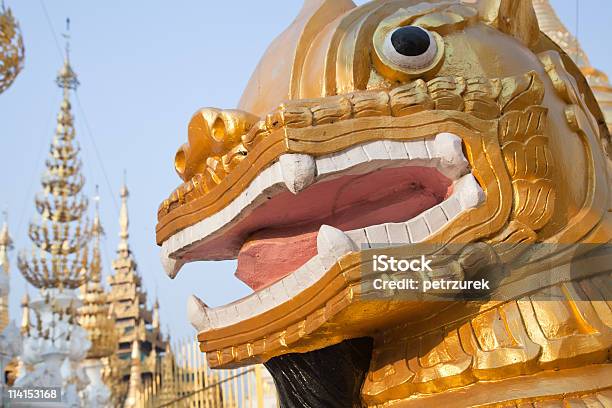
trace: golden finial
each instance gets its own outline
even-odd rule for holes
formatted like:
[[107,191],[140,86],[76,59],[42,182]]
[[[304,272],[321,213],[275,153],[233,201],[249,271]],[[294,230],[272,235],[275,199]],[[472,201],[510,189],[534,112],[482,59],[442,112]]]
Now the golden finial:
[[62,34],[62,35],[66,41],[65,50],[65,56],[64,63],[58,74],[56,81],[58,86],[64,89],[65,96],[69,90],[76,90],[80,84],[76,74],[72,68],[70,62],[70,20],[71,19],[67,18],[66,23],[66,33]]
[[13,242],[11,238],[9,233],[8,222],[8,216],[6,211],[3,212],[4,220],[2,228],[0,230],[0,269],[7,273],[9,272],[9,268],[8,251],[12,249]]
[[29,307],[30,299],[27,290],[23,297],[21,302],[22,312],[21,330],[22,334],[28,334],[29,336],[31,323],[30,320],[30,311]]
[[101,281],[101,271],[102,273],[100,246],[101,237],[105,234],[100,220],[99,207],[100,198],[98,186],[96,184],[96,194],[94,197],[95,207],[94,218],[91,229],[91,237],[93,241],[92,255],[92,259],[89,265],[89,269],[91,274],[90,279],[90,283],[94,285],[99,285]]
[[10,9],[6,8],[3,0],[0,4],[0,94],[10,87],[23,68],[24,64],[25,52],[24,44],[19,25],[14,18]]
[[152,323],[152,327],[156,329],[159,329],[160,325],[159,304],[157,297],[153,306]]
[[2,246],[11,247],[12,243],[12,241],[9,234],[8,223],[8,213],[6,210],[2,212],[4,221],[3,220],[3,225],[1,230],[0,231],[0,246]]
[[124,174],[124,182],[122,187],[120,191],[121,203],[120,213],[119,217],[120,231],[119,235],[120,239],[118,250],[120,256],[126,258],[129,254],[129,241],[128,243],[129,235],[129,219],[128,206],[127,201],[129,196],[129,192],[125,180],[125,172]]
[[94,240],[99,240],[104,235],[104,231],[100,220],[99,207],[100,201],[99,188],[96,184],[96,193],[94,197],[95,206],[94,219],[92,225],[91,233]]

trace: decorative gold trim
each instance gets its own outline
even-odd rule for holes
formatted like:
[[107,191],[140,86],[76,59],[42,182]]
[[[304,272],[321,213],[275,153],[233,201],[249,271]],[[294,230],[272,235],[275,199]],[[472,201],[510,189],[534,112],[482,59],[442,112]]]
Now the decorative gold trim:
[[[362,263],[364,259],[372,259],[367,254],[355,254],[345,256],[317,282],[287,302],[261,315],[224,328],[212,330],[198,334],[201,350],[205,352],[212,367],[230,367],[265,361],[269,358],[280,354],[306,351],[334,344],[344,339],[371,335],[394,321],[400,322],[410,316],[412,321],[422,323],[396,329],[415,339],[461,321],[472,318],[504,305],[504,301],[474,303],[431,301],[399,301],[393,302],[383,299],[372,300],[362,299],[362,291],[375,276],[365,276],[363,271],[372,270]],[[527,273],[517,270],[515,275],[522,276],[521,280],[510,282],[499,288],[496,299],[519,299],[533,291],[542,291],[547,289],[535,289],[545,276],[549,286],[560,285],[576,279],[585,279],[598,274],[606,273],[605,266],[612,262],[612,255],[606,254],[569,265],[558,266],[554,276],[550,276],[550,264],[542,268],[537,263],[525,266]],[[411,245],[389,249],[377,250],[377,254],[397,255],[411,253],[414,249]],[[512,335],[528,348],[531,343],[542,339],[530,332],[530,341],[521,331]],[[612,331],[599,323],[594,323],[600,333],[605,333],[605,348],[612,346]],[[488,362],[475,366],[479,371],[478,378],[490,379],[496,376],[487,372]],[[564,289],[569,300],[578,295],[585,297],[583,293]],[[504,309],[503,316],[516,316],[515,311]],[[609,311],[597,321],[610,321]],[[590,291],[592,300],[597,300],[596,292]],[[519,367],[517,373],[532,372]],[[440,311],[446,309],[453,312],[440,315]],[[575,248],[567,248],[567,253],[575,253]],[[535,353],[528,352],[532,357],[524,362],[532,360]],[[383,322],[380,318],[381,313],[386,316]],[[597,306],[598,313],[606,312]],[[496,361],[487,355],[487,361]],[[350,325],[343,324],[350,320]]]
[[[426,82],[420,79],[391,90],[354,92],[346,95],[319,99],[287,102],[251,128],[242,138],[242,142],[230,150],[229,157],[219,158],[224,165],[221,173],[210,166],[206,174],[199,174],[173,192],[170,198],[164,201],[158,211],[157,242],[161,243],[180,230],[215,213],[227,205],[245,189],[258,173],[278,158],[281,154],[290,152],[321,155],[341,150],[355,144],[382,138],[404,140],[432,135],[439,130],[440,124],[446,122],[447,131],[456,131],[462,133],[468,152],[477,148],[470,145],[470,130],[487,133],[495,145],[491,144],[489,150],[499,150],[496,120],[505,112],[523,107],[528,96],[532,102],[542,99],[541,83],[534,71],[521,76],[502,79],[443,77]],[[468,158],[475,168],[475,175],[487,173],[488,162],[474,163],[475,154]],[[247,153],[237,160],[236,151]],[[413,134],[406,136],[408,127]],[[199,157],[211,164],[209,158]],[[220,160],[213,157],[213,164]],[[531,90],[535,83],[541,84]],[[487,183],[481,176],[480,181]]]
[[450,390],[441,394],[425,395],[402,400],[391,401],[384,406],[391,408],[416,408],[426,406],[452,408],[476,407],[481,408],[534,408],[547,406],[556,407],[570,407],[598,406],[607,407],[612,401],[612,381],[609,373],[612,368],[610,363],[558,372],[552,371],[541,372],[530,376],[515,377],[501,381],[489,383],[477,383],[461,389]]

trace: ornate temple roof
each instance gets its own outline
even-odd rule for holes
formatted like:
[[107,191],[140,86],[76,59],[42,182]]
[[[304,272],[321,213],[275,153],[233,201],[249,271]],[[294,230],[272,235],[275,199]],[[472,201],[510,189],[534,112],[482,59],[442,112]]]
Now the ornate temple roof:
[[147,294],[142,284],[142,278],[140,274],[130,246],[128,199],[130,194],[125,183],[120,190],[121,204],[119,215],[119,241],[116,258],[112,261],[113,274],[107,278],[111,289],[106,299],[113,312],[117,333],[115,354],[111,359],[116,380],[112,388],[116,398],[123,406],[136,406],[144,380],[151,378],[160,362],[159,358],[166,348],[167,341],[161,333],[159,314],[159,304],[157,300],[151,308],[147,301]]
[[[159,314],[159,305],[156,301],[152,308],[147,301],[147,294],[142,284],[142,278],[140,274],[129,243],[129,218],[128,205],[129,191],[125,184],[120,190],[121,204],[119,218],[119,243],[117,249],[117,255],[112,264],[114,272],[107,280],[111,288],[108,299],[116,319],[116,326],[119,331],[117,355],[125,361],[131,361],[130,356],[134,341],[139,341],[139,348],[143,361],[141,371],[146,374],[152,372],[155,363],[152,359],[164,352],[166,342],[161,332]],[[125,366],[124,374],[129,376],[129,366]]]

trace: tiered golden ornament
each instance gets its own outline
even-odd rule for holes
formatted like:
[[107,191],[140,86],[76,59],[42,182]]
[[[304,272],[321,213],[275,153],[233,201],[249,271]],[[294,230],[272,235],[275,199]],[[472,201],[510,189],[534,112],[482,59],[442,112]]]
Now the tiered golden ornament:
[[24,44],[19,25],[15,19],[10,9],[5,7],[3,0],[0,4],[0,94],[2,93],[12,85],[17,76],[23,68],[25,53]]

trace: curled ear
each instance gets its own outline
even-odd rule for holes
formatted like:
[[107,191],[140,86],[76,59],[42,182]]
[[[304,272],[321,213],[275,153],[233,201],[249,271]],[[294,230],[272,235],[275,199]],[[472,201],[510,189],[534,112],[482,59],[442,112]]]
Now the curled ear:
[[478,8],[480,17],[485,23],[494,27],[503,32],[513,36],[529,47],[535,45],[539,38],[540,31],[536,14],[533,5],[532,0],[478,0]]

